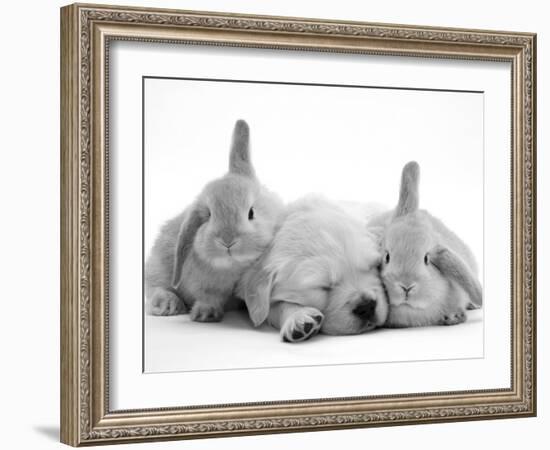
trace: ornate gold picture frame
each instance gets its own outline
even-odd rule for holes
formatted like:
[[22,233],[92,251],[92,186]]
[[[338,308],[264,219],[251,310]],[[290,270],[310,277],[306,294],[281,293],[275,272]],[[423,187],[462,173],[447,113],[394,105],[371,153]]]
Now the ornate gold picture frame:
[[[74,446],[170,439],[181,439],[409,424],[535,416],[536,410],[536,35],[527,33],[426,27],[233,14],[75,4],[61,8],[61,442]],[[108,69],[110,44],[121,41],[191,44],[289,50],[463,60],[508,62],[511,66],[511,149],[503,149],[503,158],[511,157],[511,348],[509,388],[362,397],[272,401],[198,406],[185,405],[134,410],[112,410],[109,399],[109,233],[109,148]]]

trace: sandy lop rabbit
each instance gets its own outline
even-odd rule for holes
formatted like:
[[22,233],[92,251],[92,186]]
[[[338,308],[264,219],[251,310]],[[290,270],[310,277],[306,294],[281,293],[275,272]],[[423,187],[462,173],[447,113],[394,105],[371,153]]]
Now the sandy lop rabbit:
[[226,175],[207,184],[194,203],[163,226],[155,242],[145,266],[146,310],[151,315],[171,315],[185,313],[191,308],[191,320],[204,322],[220,321],[224,313],[224,305],[232,296],[236,284],[245,270],[255,262],[272,240],[283,208],[281,200],[259,183],[250,159],[249,144],[249,127],[245,121],[240,120],[235,123],[230,154],[229,171]]
[[390,310],[386,326],[399,327],[458,324],[466,320],[465,310],[481,307],[482,301],[482,289],[477,277],[477,265],[472,252],[462,240],[439,220],[424,210],[419,210],[419,165],[415,162],[410,162],[403,167],[398,205],[394,210],[380,215],[369,222],[369,227],[380,232],[382,253],[381,276],[387,291],[390,306]]

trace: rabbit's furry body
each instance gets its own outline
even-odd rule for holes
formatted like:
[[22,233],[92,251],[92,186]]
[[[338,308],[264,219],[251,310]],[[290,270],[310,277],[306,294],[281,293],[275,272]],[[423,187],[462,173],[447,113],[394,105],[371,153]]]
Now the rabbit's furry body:
[[235,126],[228,173],[221,178],[208,183],[192,205],[166,223],[161,229],[151,251],[145,267],[145,283],[148,313],[155,315],[168,315],[184,313],[191,309],[191,319],[199,321],[218,321],[222,319],[226,303],[233,297],[235,286],[244,271],[257,260],[271,241],[276,230],[283,210],[283,205],[279,198],[260,184],[252,166],[248,149],[249,133],[247,124],[243,121],[238,121]]
[[371,230],[378,230],[382,253],[381,276],[387,292],[390,305],[390,311],[386,325],[390,327],[401,327],[435,325],[452,325],[466,321],[466,309],[480,307],[482,302],[482,288],[477,278],[477,263],[473,254],[465,242],[461,239],[440,220],[425,210],[418,210],[419,198],[418,194],[419,174],[419,165],[412,161],[403,168],[400,195],[398,206],[393,210],[382,214],[371,220],[368,225]]

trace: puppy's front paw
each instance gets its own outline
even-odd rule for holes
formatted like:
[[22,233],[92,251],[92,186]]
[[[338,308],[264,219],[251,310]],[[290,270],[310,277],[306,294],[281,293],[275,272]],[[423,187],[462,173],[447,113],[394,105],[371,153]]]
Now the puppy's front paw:
[[312,337],[318,333],[321,328],[324,318],[324,316],[318,309],[306,307],[295,312],[286,320],[281,329],[281,336],[284,341],[294,343],[304,341]]
[[154,292],[152,296],[147,303],[147,312],[151,315],[162,316],[184,314],[188,312],[188,310],[185,304],[175,293],[163,288],[157,288]]
[[462,323],[466,321],[467,319],[466,313],[463,311],[457,311],[459,312],[455,312],[444,314],[440,322],[440,325],[454,325]]
[[199,322],[218,322],[222,320],[224,313],[223,308],[200,302],[197,301],[193,306],[190,314],[191,320]]

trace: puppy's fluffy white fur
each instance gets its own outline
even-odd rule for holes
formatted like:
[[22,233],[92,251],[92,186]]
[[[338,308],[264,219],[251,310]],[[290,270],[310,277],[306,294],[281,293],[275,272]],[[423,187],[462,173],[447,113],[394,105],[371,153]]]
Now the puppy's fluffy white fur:
[[353,217],[338,205],[323,198],[310,196],[297,201],[288,206],[286,216],[269,249],[255,266],[246,273],[241,282],[240,294],[246,301],[252,321],[258,325],[266,320],[281,331],[283,339],[293,342],[304,340],[319,331],[329,334],[358,334],[384,324],[388,311],[387,301],[378,271],[380,256],[375,236],[368,232],[363,222]]

